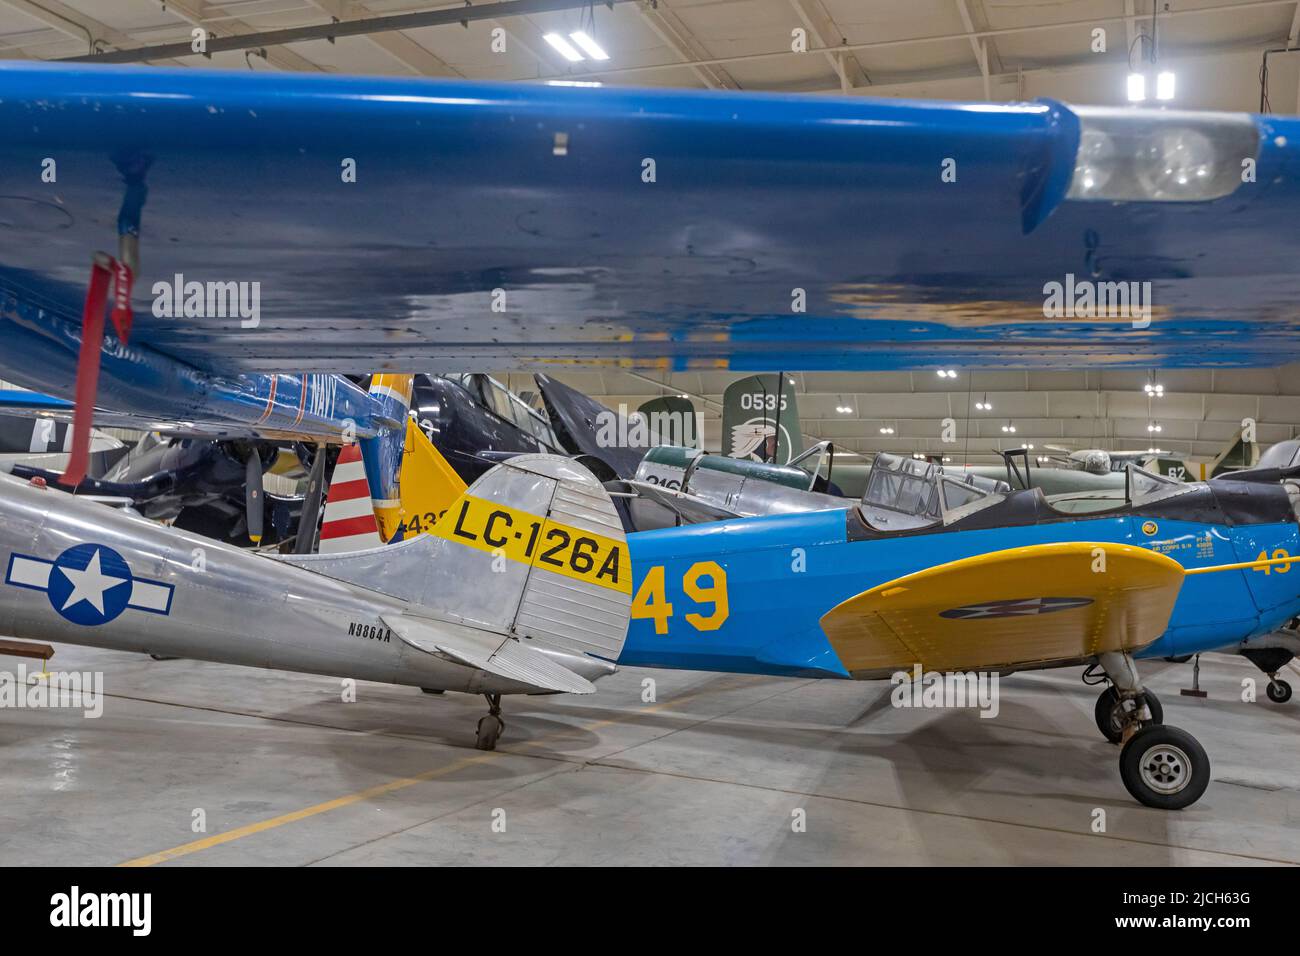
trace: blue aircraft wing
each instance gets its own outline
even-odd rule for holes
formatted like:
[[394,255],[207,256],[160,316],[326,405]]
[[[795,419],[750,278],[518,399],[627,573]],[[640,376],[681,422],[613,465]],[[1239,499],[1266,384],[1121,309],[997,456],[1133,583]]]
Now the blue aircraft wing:
[[[582,364],[666,368],[832,368],[1272,365],[1300,359],[1300,234],[1300,119],[1155,110],[1081,110],[1050,102],[984,105],[762,94],[729,94],[20,63],[0,67],[0,377],[65,398],[71,395],[91,255],[128,237],[139,242],[130,344],[104,338],[99,404],[187,421],[219,403],[222,419],[256,431],[276,425],[327,435],[349,416],[367,433],[373,409],[335,377],[313,381],[310,373]],[[1129,313],[1090,312],[1081,290],[1105,287],[1135,296]]]

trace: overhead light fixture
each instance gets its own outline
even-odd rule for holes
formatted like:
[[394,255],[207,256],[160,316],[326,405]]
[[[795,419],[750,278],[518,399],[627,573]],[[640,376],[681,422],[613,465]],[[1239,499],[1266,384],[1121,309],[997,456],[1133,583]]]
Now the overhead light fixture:
[[1174,99],[1176,78],[1172,71],[1163,71],[1157,74],[1156,81],[1156,99],[1162,101],[1168,101]]
[[1016,428],[1013,424],[1002,425],[1001,429],[1005,433],[1016,433]]
[[885,426],[887,427],[882,427],[878,430],[881,434],[890,435],[894,434],[895,432],[894,428]]
[[1157,433],[1162,432],[1162,426],[1157,422],[1148,423],[1147,430],[1150,433]]
[[841,414],[851,414],[853,410],[850,406],[837,406],[837,412]]
[[563,37],[555,33],[547,33],[542,37],[548,44],[570,62],[578,62],[584,59],[583,55]]
[[993,407],[991,403],[987,399],[987,395],[985,395],[983,400],[975,403],[975,409],[983,411],[991,411]]
[[942,378],[950,378],[955,379],[957,376],[957,371],[950,369],[941,369],[937,371],[937,375]]
[[948,456],[944,456],[942,459],[943,464],[944,463],[950,463],[952,459]]
[[588,55],[595,60],[603,61],[609,59],[609,55],[585,32],[577,31],[569,34],[570,39]]
[[1030,450],[1034,449],[1035,446],[1031,443],[1030,443],[1025,446],[1026,449]]
[[597,81],[569,80],[547,80],[546,85],[566,87],[598,88],[603,86],[603,82]]
[[1148,396],[1159,397],[1163,397],[1164,393],[1164,385],[1149,383],[1144,386],[1144,391]]
[[1144,75],[1140,73],[1129,73],[1127,79],[1127,97],[1130,102],[1143,102],[1146,98],[1146,80]]

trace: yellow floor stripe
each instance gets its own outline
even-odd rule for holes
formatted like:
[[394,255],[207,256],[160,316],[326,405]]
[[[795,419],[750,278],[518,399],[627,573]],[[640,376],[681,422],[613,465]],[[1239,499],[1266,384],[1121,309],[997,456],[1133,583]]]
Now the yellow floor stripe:
[[123,862],[120,867],[141,867],[154,865],[237,840],[244,837],[412,786],[490,759],[494,754],[486,752],[478,756],[463,758],[448,765],[413,776],[394,780],[351,794],[272,818],[220,833],[169,849]]
[[[500,756],[511,755],[509,751],[494,751],[463,758],[452,763],[414,776],[396,779],[367,789],[272,818],[220,833],[165,850],[119,863],[120,867],[142,867],[155,865],[327,812],[412,786]],[[611,718],[584,726],[580,729],[588,732],[661,710],[672,704],[680,704],[705,692],[700,690],[630,713],[623,719]],[[538,746],[564,737],[562,732],[534,740],[521,742],[518,746]]]

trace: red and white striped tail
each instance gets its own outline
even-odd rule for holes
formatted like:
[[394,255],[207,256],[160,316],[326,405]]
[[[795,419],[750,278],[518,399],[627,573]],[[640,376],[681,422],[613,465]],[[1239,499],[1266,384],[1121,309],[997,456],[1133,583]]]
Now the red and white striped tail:
[[359,444],[353,443],[343,448],[337,461],[327,495],[319,543],[319,553],[336,553],[380,547],[383,543],[379,535]]

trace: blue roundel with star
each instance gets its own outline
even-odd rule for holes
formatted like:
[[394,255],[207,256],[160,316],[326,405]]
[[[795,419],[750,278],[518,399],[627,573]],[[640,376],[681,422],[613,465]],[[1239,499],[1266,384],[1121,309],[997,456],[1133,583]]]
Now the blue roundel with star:
[[50,570],[47,595],[55,611],[74,624],[89,626],[101,625],[113,620],[125,610],[132,596],[133,579],[126,561],[115,550],[99,544],[83,543],[69,548],[60,554]]

